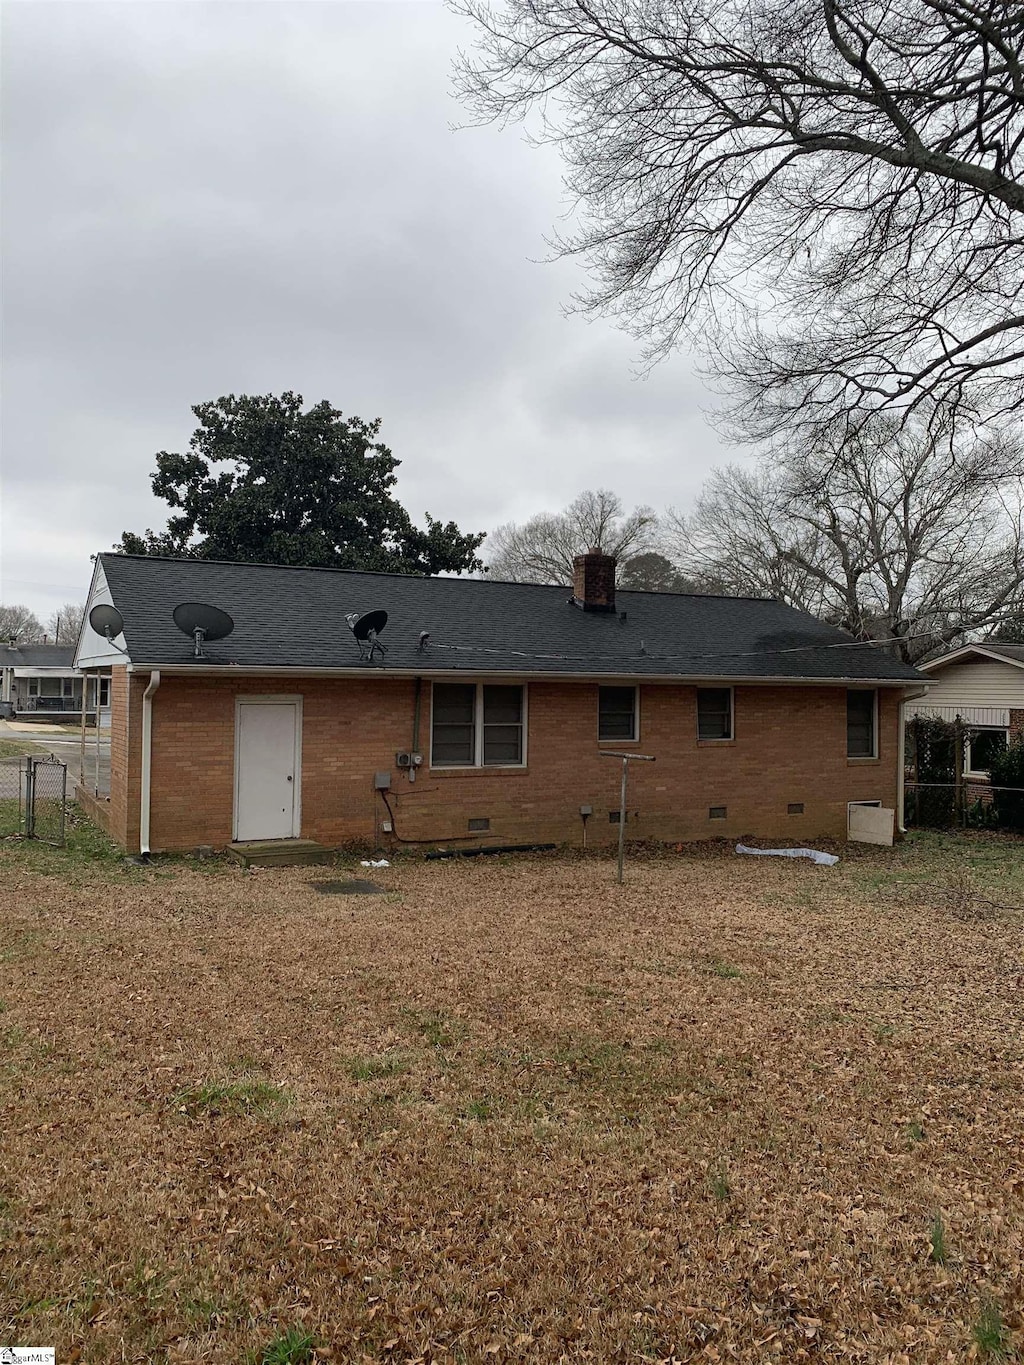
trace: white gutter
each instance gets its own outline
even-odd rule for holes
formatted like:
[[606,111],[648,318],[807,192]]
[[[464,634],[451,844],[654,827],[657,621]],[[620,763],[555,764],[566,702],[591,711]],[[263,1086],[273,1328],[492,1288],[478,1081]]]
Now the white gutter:
[[140,855],[148,861],[150,853],[151,762],[152,742],[152,698],[161,683],[160,670],[154,669],[150,674],[149,682],[143,694],[142,705],[142,740],[140,818]]
[[914,684],[908,678],[820,677],[772,675],[710,674],[673,674],[603,671],[534,671],[527,669],[490,669],[482,664],[476,668],[431,668],[422,664],[412,668],[370,666],[338,667],[271,666],[216,664],[159,664],[133,663],[128,671],[159,670],[167,676],[235,678],[239,677],[322,678],[365,679],[369,677],[397,680],[436,679],[496,678],[535,681],[589,681],[610,682],[623,680],[631,684],[666,684],[687,686],[721,684],[740,686],[801,686],[880,688],[905,688]]
[[905,819],[905,752],[906,728],[905,707],[907,703],[925,696],[931,690],[929,685],[907,694],[900,699],[898,711],[898,796],[896,818],[897,831],[901,834],[906,834]]

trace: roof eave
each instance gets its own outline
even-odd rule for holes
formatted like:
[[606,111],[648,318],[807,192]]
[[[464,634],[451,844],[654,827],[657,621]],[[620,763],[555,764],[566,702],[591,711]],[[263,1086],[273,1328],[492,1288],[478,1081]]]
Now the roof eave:
[[951,652],[915,666],[921,671],[929,674],[938,669],[954,663],[968,655],[976,655],[1022,669],[1024,669],[1024,660],[1017,659],[999,650],[979,643],[964,645]]
[[420,677],[456,679],[471,677],[498,677],[537,681],[603,681],[627,679],[635,683],[755,685],[759,684],[882,687],[904,688],[918,685],[927,680],[914,678],[790,675],[748,675],[729,673],[662,674],[606,671],[561,671],[555,672],[480,668],[475,670],[438,668],[427,665],[409,668],[380,666],[346,667],[168,663],[155,660],[148,662],[134,660],[127,666],[132,673],[159,670],[163,676],[244,677],[315,677],[351,679],[373,677],[413,679]]

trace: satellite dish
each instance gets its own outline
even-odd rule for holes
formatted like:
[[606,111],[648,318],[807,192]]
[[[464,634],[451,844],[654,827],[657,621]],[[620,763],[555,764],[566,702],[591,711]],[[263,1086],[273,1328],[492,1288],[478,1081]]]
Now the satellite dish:
[[220,609],[203,603],[187,602],[178,605],[173,612],[173,620],[180,631],[194,639],[195,646],[194,657],[204,658],[203,643],[207,640],[219,640],[231,634],[234,628],[234,622],[230,615]]
[[122,634],[124,625],[121,613],[110,604],[98,604],[91,609],[89,616],[89,623],[94,632],[105,637],[109,641]]
[[346,619],[359,645],[360,657],[372,661],[376,652],[383,656],[388,650],[378,638],[388,622],[388,613],[383,610],[375,610],[361,615],[351,614]]
[[379,635],[386,626],[388,619],[388,613],[383,610],[375,610],[356,617],[348,618],[351,629],[357,640],[366,641],[370,639],[372,635]]

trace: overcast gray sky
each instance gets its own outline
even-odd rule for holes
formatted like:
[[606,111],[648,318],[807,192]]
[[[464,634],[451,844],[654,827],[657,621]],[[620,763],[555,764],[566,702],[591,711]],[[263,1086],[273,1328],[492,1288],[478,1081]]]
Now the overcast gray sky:
[[723,450],[704,415],[712,400],[684,355],[636,381],[636,345],[610,324],[562,315],[578,276],[573,262],[545,263],[545,236],[565,211],[557,154],[527,146],[520,128],[450,130],[461,114],[450,93],[451,58],[473,33],[438,3],[251,3],[162,0],[7,0],[3,13],[4,163],[4,283],[1,601],[25,601],[42,616],[65,600],[85,597],[92,553],[111,547],[123,530],[163,527],[166,508],[148,488],[156,451],[184,449],[195,424],[190,405],[228,393],[298,390],[310,404],[325,397],[347,413],[383,419],[382,437],[401,460],[397,495],[419,522],[426,511],[474,531],[562,506],[585,487],[610,486],[628,502],[686,505]]

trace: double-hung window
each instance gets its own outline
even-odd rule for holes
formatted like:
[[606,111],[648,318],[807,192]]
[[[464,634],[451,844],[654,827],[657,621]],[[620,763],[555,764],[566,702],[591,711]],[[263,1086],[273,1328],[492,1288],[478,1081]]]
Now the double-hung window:
[[993,758],[1005,750],[1008,744],[1008,730],[999,728],[979,728],[970,730],[967,738],[966,771],[971,775],[988,776]]
[[525,709],[524,688],[519,685],[494,685],[479,683],[434,683],[432,689],[431,767],[522,766],[524,762]]
[[639,738],[638,725],[637,690],[636,686],[600,686],[599,691],[599,718],[598,737],[600,741],[635,741]]
[[873,689],[852,689],[847,691],[847,753],[849,758],[877,758],[877,736],[876,732],[877,692]]
[[697,731],[699,740],[733,740],[733,692],[731,688],[697,688]]

